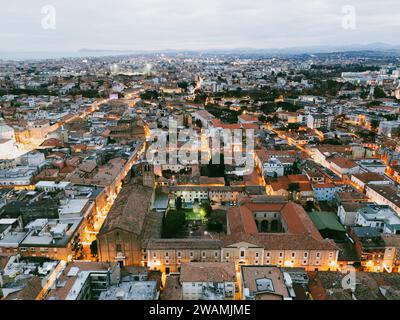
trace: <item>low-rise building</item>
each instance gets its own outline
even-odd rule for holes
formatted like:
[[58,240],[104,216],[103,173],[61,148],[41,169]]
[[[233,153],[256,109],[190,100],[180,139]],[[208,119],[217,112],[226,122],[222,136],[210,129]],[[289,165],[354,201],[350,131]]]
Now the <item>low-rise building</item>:
[[386,205],[393,209],[396,213],[400,215],[400,193],[398,189],[394,186],[390,185],[378,185],[370,184],[366,186],[366,193],[367,197],[372,201],[370,202],[375,202],[380,205]]
[[184,263],[181,265],[180,278],[180,282],[182,286],[182,300],[223,300],[227,298],[234,298],[235,293],[236,275],[235,263],[215,262],[193,262],[191,263]]
[[241,266],[241,281],[242,285],[241,292],[241,300],[294,300],[296,296],[293,286],[293,282],[289,273],[283,272],[281,268],[270,266]]

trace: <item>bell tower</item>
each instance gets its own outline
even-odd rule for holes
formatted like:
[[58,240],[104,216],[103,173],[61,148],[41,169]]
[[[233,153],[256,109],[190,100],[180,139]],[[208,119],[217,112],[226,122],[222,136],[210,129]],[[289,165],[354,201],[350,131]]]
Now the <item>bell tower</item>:
[[154,169],[153,165],[146,163],[142,165],[143,177],[143,185],[149,187],[154,188],[155,184],[155,178]]

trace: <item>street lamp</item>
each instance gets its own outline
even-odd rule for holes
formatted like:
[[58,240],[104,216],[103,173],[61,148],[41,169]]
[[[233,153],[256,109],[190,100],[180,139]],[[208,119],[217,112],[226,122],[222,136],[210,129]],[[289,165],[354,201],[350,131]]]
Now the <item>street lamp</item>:
[[212,240],[213,239],[214,239],[212,235],[212,234],[207,231],[205,231],[204,234],[206,236],[210,236]]

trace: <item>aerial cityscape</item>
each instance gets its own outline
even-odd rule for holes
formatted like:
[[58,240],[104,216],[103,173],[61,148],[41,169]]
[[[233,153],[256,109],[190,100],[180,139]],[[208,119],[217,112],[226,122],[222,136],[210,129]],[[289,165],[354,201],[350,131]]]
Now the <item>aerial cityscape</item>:
[[[355,46],[324,43],[318,48],[307,44],[286,49],[241,48],[185,49],[142,50],[100,46],[67,54],[72,46],[41,55],[37,49],[14,57],[11,49],[0,52],[0,300],[39,300],[132,300],[155,301],[199,300],[212,301],[297,300],[400,300],[400,46],[376,43]],[[51,7],[42,13],[51,15]]]

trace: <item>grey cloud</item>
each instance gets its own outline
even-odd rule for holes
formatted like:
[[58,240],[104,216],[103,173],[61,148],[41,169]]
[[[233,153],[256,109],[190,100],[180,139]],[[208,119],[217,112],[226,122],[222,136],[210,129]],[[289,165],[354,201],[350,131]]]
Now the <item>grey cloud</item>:
[[[3,5],[0,14],[0,51],[70,51],[84,48],[101,49],[162,49],[166,48],[193,49],[242,47],[271,48],[298,46],[379,42],[393,43],[400,37],[400,1],[396,0],[266,0],[134,0],[17,0]],[[41,25],[41,7],[48,4],[54,5],[57,11],[57,30],[42,30]],[[342,9],[344,5],[354,5],[357,13],[357,30],[345,30],[341,27]]]

